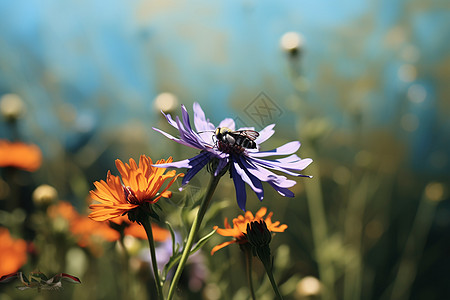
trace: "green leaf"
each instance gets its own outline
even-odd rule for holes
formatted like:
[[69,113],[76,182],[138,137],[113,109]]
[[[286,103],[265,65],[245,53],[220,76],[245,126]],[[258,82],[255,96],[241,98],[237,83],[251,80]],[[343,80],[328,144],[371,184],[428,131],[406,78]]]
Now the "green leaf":
[[206,235],[197,242],[197,243],[192,249],[190,253],[190,255],[191,255],[200,249],[213,235],[216,231],[216,229],[215,229],[210,232],[210,233]]
[[168,262],[164,267],[162,271],[161,278],[162,281],[165,282],[168,272],[172,269],[181,258],[181,253],[179,252],[174,253],[170,258]]
[[[175,247],[176,243],[175,234],[173,228],[169,222],[167,221],[165,222],[169,229],[171,235],[172,243],[172,253],[175,253],[176,251],[176,245]],[[177,243],[177,247],[178,249],[178,245]]]

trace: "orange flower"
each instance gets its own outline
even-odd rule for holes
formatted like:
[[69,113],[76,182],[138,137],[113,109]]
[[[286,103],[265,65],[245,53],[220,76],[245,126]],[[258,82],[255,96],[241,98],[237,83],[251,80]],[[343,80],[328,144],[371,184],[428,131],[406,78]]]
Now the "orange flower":
[[13,167],[21,169],[32,172],[36,171],[41,166],[42,160],[42,154],[40,149],[37,145],[31,144],[27,144],[20,142],[11,142],[4,140],[0,140],[0,167]]
[[120,233],[110,227],[107,223],[101,222],[96,222],[92,220],[85,216],[80,216],[80,217],[72,221],[70,225],[70,230],[77,239],[77,242],[80,247],[87,247],[93,245],[98,239],[111,242],[120,239]]
[[[131,223],[126,217],[121,217],[109,220],[123,228],[121,229],[116,226],[111,227],[108,222],[96,222],[84,215],[80,215],[70,203],[62,201],[55,205],[53,205],[48,208],[48,216],[53,219],[60,217],[64,219],[68,222],[69,230],[75,237],[79,246],[82,247],[94,247],[95,242],[100,240],[112,242],[117,241],[120,237],[120,230],[123,230],[124,235],[130,235],[142,239],[147,239],[147,238],[144,228],[135,223]],[[152,228],[155,241],[162,241],[166,240],[170,233],[166,230],[152,223]]]
[[57,205],[52,205],[47,209],[47,213],[50,218],[55,219],[58,217],[61,217],[66,220],[70,223],[71,222],[75,219],[79,217],[78,213],[75,209],[69,202],[61,201],[56,204]]
[[21,239],[13,240],[7,228],[0,228],[0,276],[10,274],[15,272],[26,263],[27,259],[27,245],[25,241]]
[[[119,160],[116,160],[116,166],[120,173],[122,178],[122,183],[118,176],[112,175],[108,170],[106,182],[102,180],[94,183],[96,190],[90,192],[91,198],[100,203],[89,205],[93,212],[88,216],[95,221],[103,221],[112,219],[128,213],[141,206],[147,203],[156,203],[161,197],[170,198],[172,194],[168,189],[179,176],[185,176],[181,173],[177,175],[175,169],[164,174],[166,168],[161,168],[153,167],[151,158],[141,155],[139,163],[139,168],[133,159],[129,159],[129,164],[123,163]],[[163,158],[155,164],[171,163],[173,158],[169,157],[166,162]],[[169,178],[173,178],[161,192],[159,192],[164,182]]]
[[109,227],[108,224],[96,222],[90,219],[86,216],[80,215],[70,203],[62,201],[57,204],[50,206],[47,211],[48,216],[53,219],[61,218],[67,222],[68,228],[75,238],[80,247],[87,247],[91,249],[94,254],[100,255],[102,251],[99,246],[99,241],[114,241],[119,239],[120,235],[117,231]]
[[[234,243],[243,244],[248,243],[247,237],[245,235],[247,232],[247,224],[249,224],[253,221],[258,221],[262,220],[267,211],[267,207],[262,207],[256,214],[255,216],[249,211],[246,212],[244,216],[240,215],[237,218],[233,219],[233,229],[229,224],[227,218],[225,218],[224,223],[225,229],[218,228],[218,226],[214,227],[220,235],[225,236],[229,236],[234,237],[234,240],[225,242],[216,246],[212,249],[211,254],[212,255],[217,251],[229,245]],[[270,232],[283,232],[288,226],[284,224],[280,225],[279,221],[272,223],[271,218],[273,214],[271,211],[264,220]]]

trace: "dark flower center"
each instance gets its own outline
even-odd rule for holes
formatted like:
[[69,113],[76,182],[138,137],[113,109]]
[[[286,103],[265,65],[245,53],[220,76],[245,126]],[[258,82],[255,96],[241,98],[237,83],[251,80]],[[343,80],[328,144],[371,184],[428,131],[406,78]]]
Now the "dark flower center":
[[125,186],[123,187],[125,198],[126,199],[128,203],[133,204],[140,204],[140,202],[137,197],[133,190],[129,186]]

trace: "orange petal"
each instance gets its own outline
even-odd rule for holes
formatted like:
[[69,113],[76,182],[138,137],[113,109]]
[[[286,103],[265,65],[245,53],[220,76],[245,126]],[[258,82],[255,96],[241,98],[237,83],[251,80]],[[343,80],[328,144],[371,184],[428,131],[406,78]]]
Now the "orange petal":
[[217,251],[231,244],[236,243],[236,240],[232,240],[232,241],[225,242],[214,247],[211,251],[211,255],[212,255]]
[[265,207],[261,207],[256,214],[256,219],[262,219],[262,218],[267,212],[267,208]]

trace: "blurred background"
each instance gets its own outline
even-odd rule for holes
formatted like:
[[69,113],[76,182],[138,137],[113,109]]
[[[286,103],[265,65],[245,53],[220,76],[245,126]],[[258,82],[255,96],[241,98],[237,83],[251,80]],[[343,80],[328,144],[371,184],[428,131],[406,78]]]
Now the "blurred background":
[[[275,135],[261,147],[268,150],[297,139],[303,143],[297,155],[315,160],[304,172],[314,179],[299,178],[293,199],[283,198],[269,189],[262,204],[275,213],[273,219],[289,226],[286,232],[275,235],[272,244],[276,276],[286,299],[446,299],[450,293],[450,203],[449,199],[450,165],[450,4],[447,0],[346,1],[221,1],[103,1],[0,1],[0,166],[0,227],[7,229],[11,240],[25,241],[26,262],[17,264],[23,271],[64,272],[80,277],[82,285],[68,286],[61,292],[17,291],[12,284],[0,285],[0,299],[63,298],[105,299],[148,298],[155,292],[148,289],[145,241],[132,238],[126,243],[96,237],[94,249],[79,241],[70,224],[58,221],[48,210],[62,201],[70,203],[82,217],[88,215],[89,194],[95,180],[105,179],[108,170],[117,175],[113,160],[137,159],[143,153],[155,160],[171,155],[178,161],[195,155],[195,150],[183,148],[153,130],[152,126],[176,134],[161,116],[161,110],[180,116],[181,103],[192,113],[192,102],[199,102],[214,125],[229,116],[240,126],[252,126],[259,130],[275,122]],[[180,299],[249,299],[239,247],[228,247],[210,257],[211,248],[227,239],[216,235],[191,263],[191,268],[180,288]],[[195,197],[203,191],[207,171],[199,174],[185,192],[174,192],[174,199],[163,205],[164,217],[185,237]],[[204,227],[204,233],[241,213],[230,191],[233,181],[223,177]],[[262,267],[254,271],[258,299],[274,299]],[[262,205],[249,190],[247,209],[256,212]],[[38,146],[32,150],[1,147],[13,141]],[[36,195],[36,188],[49,185],[43,196]]]

